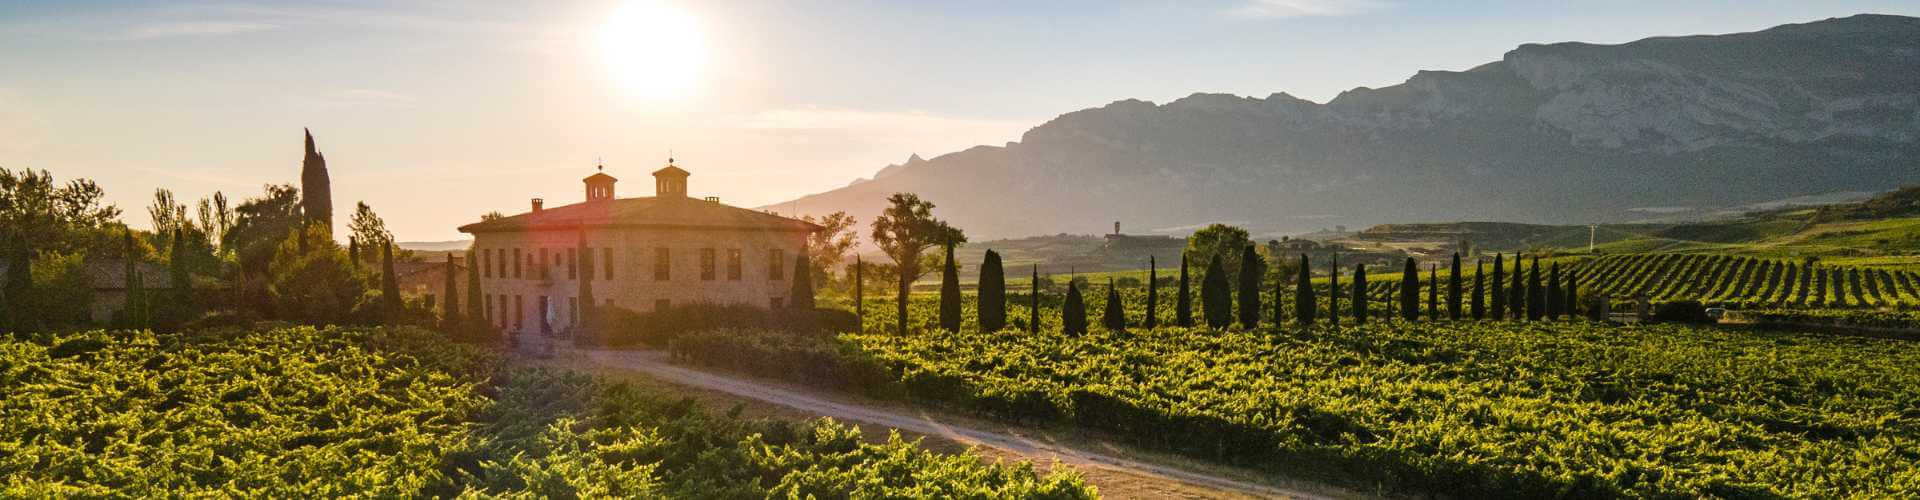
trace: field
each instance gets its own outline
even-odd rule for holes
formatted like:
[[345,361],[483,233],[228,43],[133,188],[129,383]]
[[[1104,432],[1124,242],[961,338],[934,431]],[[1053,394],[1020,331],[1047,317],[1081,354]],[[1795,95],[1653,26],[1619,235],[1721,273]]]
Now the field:
[[1368,490],[1429,493],[1467,497],[1812,497],[1824,496],[1909,497],[1920,493],[1920,368],[1920,353],[1901,341],[1664,325],[1612,326],[1584,323],[1375,323],[1362,327],[1232,331],[1167,328],[1061,337],[1056,328],[1036,335],[1017,331],[844,335],[831,339],[737,330],[682,340],[675,352],[684,359],[839,389],[947,405],[1010,420],[1050,423],[1104,431],[1136,445]]
[[1872,267],[1812,265],[1799,261],[1710,254],[1636,254],[1601,257],[1579,267],[1581,286],[1588,287],[1595,293],[1611,294],[1617,300],[1644,293],[1651,301],[1696,300],[1707,304],[1743,308],[1920,308],[1920,273]]
[[0,437],[0,497],[367,496],[371,497],[474,496],[731,498],[762,497],[1090,497],[1095,493],[1072,474],[1038,475],[1027,465],[988,463],[971,454],[939,455],[897,438],[873,443],[853,428],[828,421],[799,425],[710,414],[677,396],[652,393],[578,374],[503,364],[492,352],[448,342],[437,333],[416,329],[291,327],[159,335],[143,331],[99,331],[65,334],[15,334],[0,341]]

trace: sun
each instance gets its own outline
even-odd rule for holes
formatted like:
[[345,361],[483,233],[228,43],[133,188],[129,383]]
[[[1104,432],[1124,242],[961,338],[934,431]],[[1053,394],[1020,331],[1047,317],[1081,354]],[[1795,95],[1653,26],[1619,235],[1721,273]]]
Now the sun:
[[611,75],[623,90],[642,98],[664,100],[685,96],[697,87],[707,55],[707,45],[697,17],[672,4],[647,0],[634,0],[622,5],[612,12],[600,30],[599,39],[603,61]]

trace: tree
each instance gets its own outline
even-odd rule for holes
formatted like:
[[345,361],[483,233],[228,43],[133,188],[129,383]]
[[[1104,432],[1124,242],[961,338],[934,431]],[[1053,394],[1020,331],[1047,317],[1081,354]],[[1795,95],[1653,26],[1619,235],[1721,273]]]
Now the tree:
[[939,243],[957,244],[966,242],[963,232],[932,216],[933,204],[910,193],[896,193],[888,198],[889,205],[871,224],[871,238],[893,262],[898,270],[897,321],[897,333],[904,335],[907,329],[908,315],[908,300],[912,281],[919,277],[921,265],[920,255],[926,248]]
[[1355,325],[1365,325],[1368,314],[1368,302],[1365,263],[1355,265],[1353,281],[1352,313]]
[[1259,289],[1263,273],[1260,258],[1252,244],[1243,247],[1240,260],[1242,264],[1238,274],[1238,317],[1240,325],[1244,328],[1250,330],[1257,328],[1260,322],[1261,296]]
[[1070,280],[1065,300],[1062,307],[1062,332],[1066,335],[1081,335],[1086,333],[1087,327],[1084,305],[1077,283]]
[[146,309],[150,301],[146,300],[143,278],[139,272],[140,256],[135,241],[135,237],[131,229],[126,229],[125,234],[124,276],[126,291],[121,312],[122,317],[121,326],[136,329],[150,328],[151,324]]
[[1230,276],[1237,275],[1241,264],[1242,249],[1252,244],[1247,231],[1238,227],[1217,223],[1208,226],[1190,235],[1187,240],[1186,253],[1212,261],[1219,260],[1223,271]]
[[1188,259],[1184,250],[1181,255],[1181,264],[1176,295],[1176,325],[1182,327],[1192,327],[1194,323],[1192,316],[1192,305],[1188,267]]
[[[233,250],[243,274],[267,275],[270,262],[275,258],[278,246],[291,233],[301,225],[299,190],[290,185],[267,185],[263,197],[245,200],[235,208],[236,218],[233,228],[226,234],[221,246]],[[371,242],[361,241],[364,246]]]
[[1040,277],[1037,271],[1037,263],[1032,268],[1032,272],[1029,297],[1030,303],[1030,318],[1028,329],[1030,334],[1035,334],[1040,330],[1041,322],[1039,313],[1040,309],[1040,293],[1043,291],[1039,285],[1040,281]]
[[330,183],[325,157],[317,150],[310,130],[302,129],[305,136],[305,155],[302,165],[301,188],[305,195],[302,201],[302,208],[308,225],[318,225],[326,228],[329,235],[332,230],[332,211]]
[[1143,323],[1144,327],[1150,330],[1158,326],[1157,315],[1157,263],[1154,257],[1150,255],[1150,261],[1149,276],[1147,282],[1147,295],[1145,313]]
[[1564,286],[1563,312],[1568,316],[1568,319],[1579,319],[1579,314],[1578,309],[1580,305],[1577,289],[1575,272],[1570,267]]
[[1404,262],[1402,279],[1399,287],[1401,312],[1402,319],[1409,322],[1418,321],[1418,284],[1416,263],[1412,257],[1407,257]]
[[[1276,275],[1272,281],[1273,285],[1272,294],[1273,294],[1272,323],[1277,328],[1285,325],[1284,316],[1285,293],[1284,288],[1288,285],[1287,280],[1277,275],[1281,272],[1276,269]],[[1275,257],[1276,264],[1284,261],[1279,257]],[[1275,265],[1277,269],[1281,265]]]
[[1330,327],[1338,327],[1340,311],[1338,301],[1340,296],[1338,278],[1340,271],[1337,261],[1338,254],[1334,253],[1330,255],[1330,274],[1328,319]]
[[816,307],[815,293],[812,276],[814,268],[809,249],[803,247],[796,258],[793,273],[793,281],[788,304],[790,308],[811,310]]
[[833,271],[840,268],[857,243],[856,219],[841,210],[828,215],[816,218],[811,215],[802,216],[802,220],[821,226],[822,230],[810,234],[806,246],[806,251],[810,258],[813,274],[821,286],[845,290],[834,285],[835,281]]
[[1558,319],[1562,312],[1564,295],[1561,292],[1558,265],[1557,261],[1550,264],[1549,275],[1545,292],[1547,296],[1545,301],[1546,305],[1546,317],[1551,320]]
[[856,317],[856,324],[859,325],[859,331],[865,333],[864,298],[863,292],[864,288],[864,264],[862,258],[856,254],[853,275],[853,299]]
[[1113,280],[1110,276],[1103,318],[1103,326],[1110,331],[1122,331],[1126,329],[1126,319],[1121,299]]
[[1006,325],[1006,295],[1003,265],[1000,255],[989,248],[986,252],[980,271],[977,289],[977,311],[979,327],[983,332],[992,332],[1002,330]]
[[367,245],[386,246],[391,246],[394,242],[393,234],[388,230],[383,221],[371,207],[364,202],[358,202],[349,224],[350,239]]
[[403,310],[403,305],[398,286],[393,263],[392,244],[382,244],[382,265],[381,288],[382,311],[388,320],[393,320],[399,318]]
[[584,231],[578,231],[577,236],[576,251],[579,258],[577,280],[578,290],[577,294],[579,303],[577,313],[573,327],[578,334],[590,335],[595,324],[593,321],[595,317],[594,310],[596,303],[592,287],[595,266],[593,262],[593,253],[587,243]]
[[[121,210],[104,203],[104,190],[89,179],[77,179],[58,186],[48,171],[23,170],[16,172],[0,167],[0,257],[9,261],[12,269],[27,269],[29,263],[44,251],[67,253],[110,253],[120,246],[115,229],[124,226],[117,222]],[[9,280],[18,280],[15,286],[33,282],[28,272],[9,272]],[[16,300],[25,301],[26,289],[7,291]]]
[[1430,269],[1427,293],[1428,300],[1427,305],[1427,313],[1429,321],[1438,321],[1440,318],[1438,299],[1439,284],[1437,280],[1437,264],[1430,264]]
[[459,321],[460,312],[459,291],[457,285],[457,277],[458,269],[455,264],[453,255],[450,251],[446,257],[445,269],[444,298],[442,303],[443,313],[443,319],[449,322]]
[[189,249],[189,228],[175,228],[168,265],[171,296],[163,317],[169,326],[175,326],[188,320],[195,314],[191,284],[192,280],[192,265],[193,259]]
[[1541,275],[1538,255],[1532,258],[1532,264],[1529,270],[1526,286],[1526,318],[1531,321],[1539,321],[1545,316],[1544,292],[1541,281]]
[[939,321],[941,328],[949,332],[958,332],[962,322],[962,306],[956,266],[954,260],[954,245],[950,242],[945,245],[945,258],[942,267],[942,276],[939,305]]
[[1233,322],[1231,292],[1225,276],[1223,257],[1216,256],[1211,258],[1202,280],[1201,293],[1203,316],[1208,327],[1215,329],[1224,329]]
[[91,307],[95,293],[91,275],[85,264],[85,254],[80,252],[62,252],[47,250],[39,253],[30,264],[19,268],[21,273],[31,273],[31,294],[19,298],[21,317],[13,319],[18,323],[27,323],[23,329],[72,327],[91,324]]
[[1482,320],[1485,316],[1484,305],[1484,262],[1480,261],[1476,261],[1476,270],[1471,291],[1471,300],[1470,304],[1471,318],[1475,320]]
[[1508,304],[1511,318],[1517,320],[1526,318],[1527,310],[1527,305],[1530,299],[1527,289],[1526,275],[1524,261],[1521,255],[1517,253],[1508,292]]
[[1295,308],[1295,319],[1299,326],[1303,328],[1311,327],[1316,319],[1317,313],[1317,301],[1310,281],[1311,277],[1309,258],[1303,252],[1300,256],[1300,272],[1296,273]]
[[[345,323],[366,292],[365,283],[350,268],[343,253],[329,241],[322,240],[306,252],[298,251],[296,237],[289,235],[283,238],[271,262],[265,266],[271,272],[264,288],[274,317],[291,321],[320,325]],[[317,226],[309,231],[321,231]]]
[[356,236],[349,235],[348,257],[350,266],[357,268],[361,260],[361,255],[359,242]]
[[1448,286],[1448,316],[1451,321],[1460,321],[1462,308],[1462,281],[1460,269],[1461,263],[1460,253],[1453,253]]
[[480,264],[474,257],[477,253],[477,249],[470,248],[466,253],[468,282],[466,293],[466,304],[467,308],[466,319],[473,324],[487,323],[487,317],[485,309],[487,304],[483,302],[483,295],[480,278]]
[[1503,255],[1497,252],[1493,266],[1491,281],[1491,303],[1490,318],[1500,321],[1506,317],[1507,298],[1504,289]]

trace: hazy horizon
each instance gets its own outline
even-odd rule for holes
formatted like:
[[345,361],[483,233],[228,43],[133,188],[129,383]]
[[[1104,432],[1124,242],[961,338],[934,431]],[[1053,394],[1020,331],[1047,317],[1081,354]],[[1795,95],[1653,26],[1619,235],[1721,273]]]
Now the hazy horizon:
[[1350,87],[1396,85],[1419,70],[1461,70],[1493,60],[1521,43],[1574,41],[1616,44],[1652,36],[1742,32],[1862,13],[1915,15],[1920,6],[1887,2],[1787,3],[1655,5],[1649,2],[1613,2],[1570,7],[1495,2],[1473,9],[1405,1],[1254,0],[1195,3],[1154,2],[971,6],[872,3],[570,2],[529,6],[501,3],[314,4],[121,2],[0,6],[0,50],[11,70],[0,78],[0,167],[50,170],[60,179],[97,179],[134,227],[147,227],[146,205],[157,187],[190,201],[220,190],[236,201],[257,195],[265,183],[298,183],[302,127],[311,128],[332,172],[335,214],[349,214],[357,200],[370,203],[403,241],[459,240],[456,228],[491,210],[517,214],[536,196],[555,206],[581,200],[580,181],[602,158],[626,197],[652,194],[646,174],[662,165],[670,149],[693,175],[692,192],[741,206],[763,205],[841,186],[915,153],[928,158],[980,144],[1000,145],[1058,114],[1129,98],[1164,102],[1199,91],[1259,96],[1283,92],[1322,103]]

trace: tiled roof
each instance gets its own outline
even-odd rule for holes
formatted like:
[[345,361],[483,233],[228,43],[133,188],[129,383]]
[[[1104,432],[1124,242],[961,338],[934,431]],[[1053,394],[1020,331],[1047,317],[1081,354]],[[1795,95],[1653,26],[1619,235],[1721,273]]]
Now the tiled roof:
[[465,225],[458,228],[461,232],[472,233],[605,227],[644,227],[733,229],[810,232],[821,230],[819,226],[804,221],[698,199],[677,197],[644,197],[584,202]]

